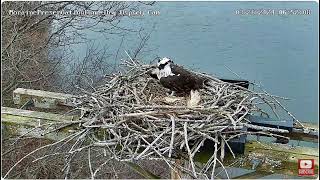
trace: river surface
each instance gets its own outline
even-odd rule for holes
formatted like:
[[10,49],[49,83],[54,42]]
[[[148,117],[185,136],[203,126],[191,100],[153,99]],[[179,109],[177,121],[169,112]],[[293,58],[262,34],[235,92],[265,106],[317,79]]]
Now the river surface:
[[[210,73],[221,77],[238,79],[240,77],[262,85],[264,89],[273,94],[290,98],[291,100],[283,103],[298,119],[303,121],[317,123],[319,115],[318,110],[318,67],[319,63],[318,52],[318,21],[319,17],[317,13],[318,4],[314,2],[158,2],[153,6],[141,10],[146,14],[142,17],[126,18],[119,24],[125,27],[143,28],[145,32],[152,32],[147,45],[147,51],[141,54],[140,58],[149,61],[158,56],[171,57],[175,63],[204,72]],[[107,45],[115,50],[120,46],[121,38],[101,36],[97,33],[88,32],[88,36],[101,46]],[[126,35],[119,52],[118,59],[125,57],[124,50],[129,50],[138,43],[137,34],[133,33]],[[275,14],[271,15],[238,15],[239,11],[248,9],[261,10],[274,10]],[[282,9],[289,10],[309,10],[309,15],[278,14]],[[83,56],[86,46],[79,45],[74,50],[79,56]],[[157,15],[148,15],[148,10],[161,13]]]

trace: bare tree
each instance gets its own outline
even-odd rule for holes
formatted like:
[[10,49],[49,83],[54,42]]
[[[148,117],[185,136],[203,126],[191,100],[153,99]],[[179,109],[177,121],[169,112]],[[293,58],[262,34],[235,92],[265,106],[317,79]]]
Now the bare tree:
[[100,48],[93,44],[89,44],[91,45],[87,48],[85,56],[81,59],[76,59],[72,61],[67,63],[69,68],[64,73],[60,73],[61,77],[55,86],[59,86],[64,91],[68,92],[77,93],[79,89],[75,88],[78,86],[89,91],[94,90],[98,83],[102,81],[104,77],[108,72],[112,72],[114,70],[110,62],[111,55],[108,51],[107,47]]

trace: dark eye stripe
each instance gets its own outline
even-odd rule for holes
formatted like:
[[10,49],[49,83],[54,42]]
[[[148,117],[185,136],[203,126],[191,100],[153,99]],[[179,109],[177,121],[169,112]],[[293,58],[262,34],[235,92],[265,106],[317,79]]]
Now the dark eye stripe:
[[158,68],[161,69],[163,69],[165,65],[164,64],[160,64]]
[[169,61],[163,64],[160,64],[158,68],[161,69],[163,69],[169,62]]

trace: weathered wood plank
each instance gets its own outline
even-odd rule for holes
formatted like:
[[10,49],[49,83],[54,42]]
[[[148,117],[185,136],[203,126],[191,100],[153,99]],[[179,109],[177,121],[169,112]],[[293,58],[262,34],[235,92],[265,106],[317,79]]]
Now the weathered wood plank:
[[18,109],[5,107],[1,107],[1,123],[4,128],[4,132],[5,136],[14,135],[26,135],[32,137],[40,138],[44,138],[52,140],[58,140],[62,138],[67,136],[69,130],[74,131],[73,129],[63,129],[56,132],[46,133],[55,127],[49,127],[50,124],[57,122],[63,122],[67,123],[77,119],[77,117],[73,116],[66,116],[58,114],[48,113],[33,111]]
[[[3,129],[2,131],[3,138],[6,138],[14,136],[25,136],[30,137],[47,139],[55,141],[57,141],[64,138],[68,136],[68,131],[58,131],[49,133],[45,133],[49,130],[47,129],[46,131],[44,127],[32,126],[28,126],[32,124],[30,122],[29,125],[23,124],[17,124],[11,123],[8,121],[1,121],[1,125]],[[27,121],[33,118],[20,117],[26,121]],[[1,120],[5,119],[8,117],[6,116],[5,118],[1,117]],[[16,117],[11,117],[14,118]]]
[[[71,121],[76,119],[76,117],[75,116],[71,116],[58,114],[49,113],[34,111],[20,109],[5,107],[1,107],[1,115],[4,114],[15,116],[25,117],[30,118],[47,120],[54,121],[62,122],[63,121]],[[18,121],[19,122],[23,123],[24,122]]]
[[52,109],[58,108],[59,105],[66,106],[71,106],[70,100],[71,101],[75,96],[70,94],[58,93],[46,91],[29,89],[19,88],[17,88],[13,93],[13,99],[14,103],[18,105],[22,105],[26,103],[30,100],[32,100],[35,107],[39,108],[43,108]]

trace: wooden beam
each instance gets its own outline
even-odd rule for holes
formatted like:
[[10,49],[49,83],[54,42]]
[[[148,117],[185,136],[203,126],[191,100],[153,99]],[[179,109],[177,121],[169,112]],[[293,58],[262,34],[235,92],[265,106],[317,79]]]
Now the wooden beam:
[[[7,107],[1,107],[1,115],[6,115],[4,114],[15,116],[31,118],[36,119],[40,119],[44,120],[60,122],[67,121],[71,121],[76,119],[78,117],[65,115],[49,113],[34,111],[19,109]],[[19,123],[25,123],[22,121],[16,121]]]
[[38,138],[44,138],[52,140],[58,140],[62,138],[67,136],[68,132],[74,132],[76,129],[69,127],[64,128],[59,131],[54,132],[50,133],[45,133],[55,127],[49,127],[50,123],[61,122],[65,122],[67,123],[77,119],[77,117],[73,116],[67,116],[58,114],[48,113],[33,111],[18,109],[5,107],[1,107],[1,124],[4,129],[4,136],[19,135],[25,135]]
[[51,109],[62,108],[58,106],[72,106],[71,102],[72,100],[75,96],[70,94],[58,93],[46,91],[29,89],[19,88],[17,88],[17,89],[13,91],[13,100],[15,104],[19,105],[23,105],[32,99],[34,107],[40,108]]

